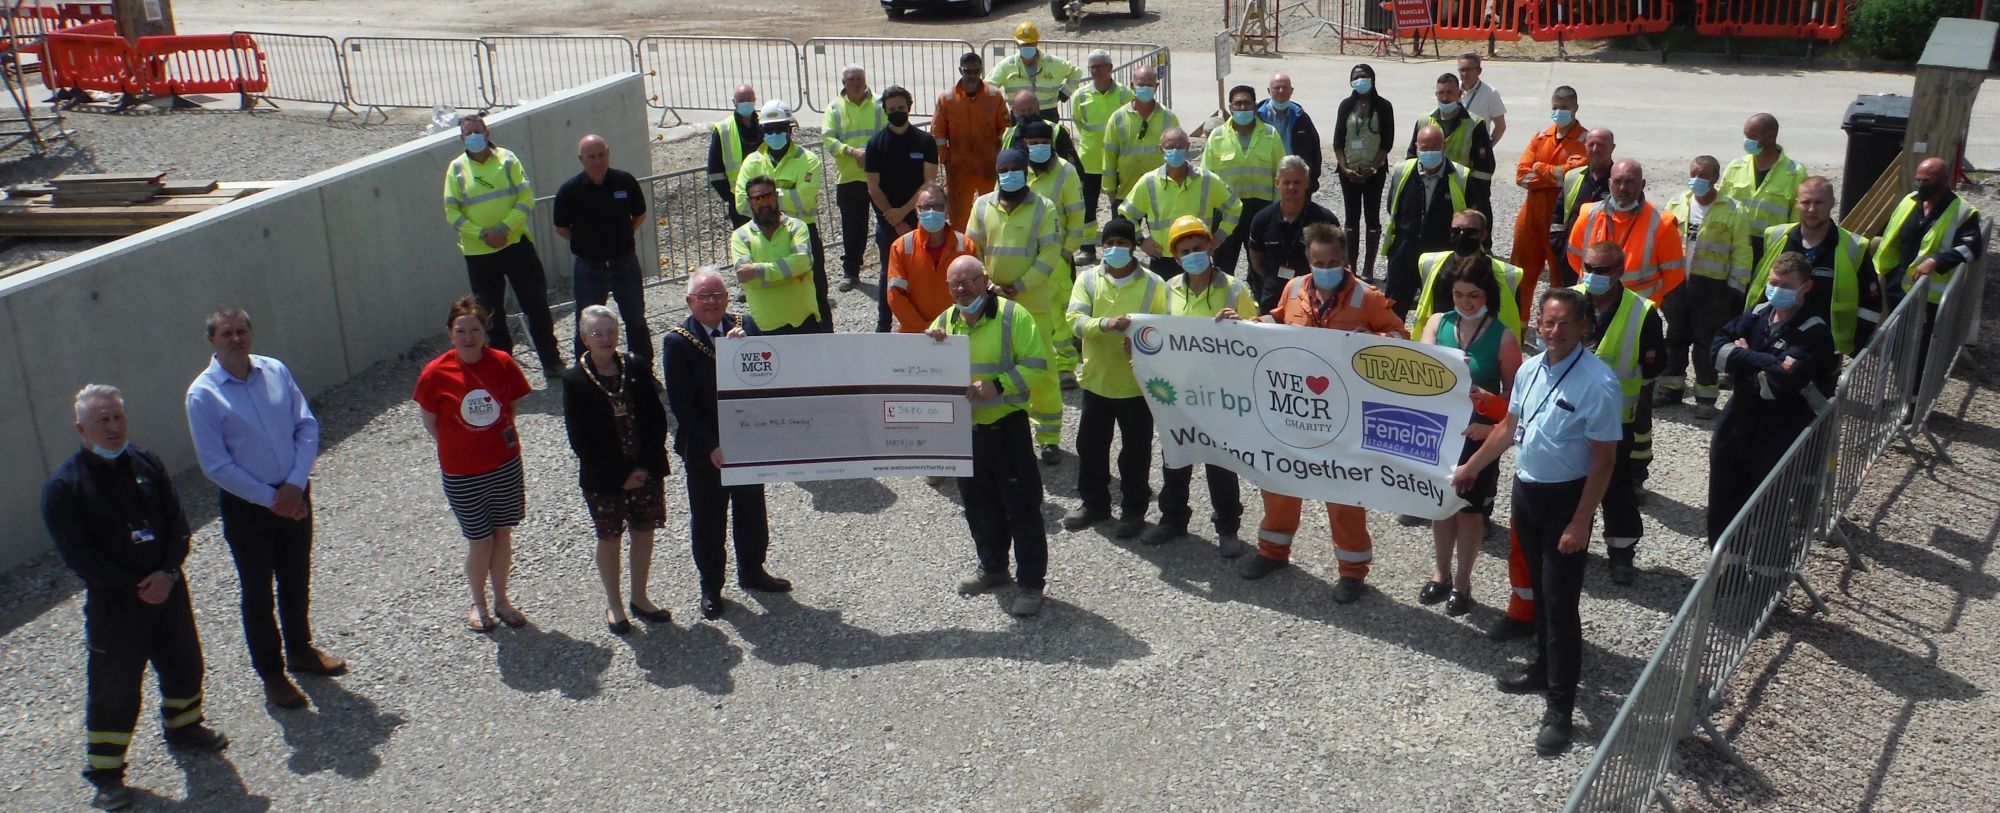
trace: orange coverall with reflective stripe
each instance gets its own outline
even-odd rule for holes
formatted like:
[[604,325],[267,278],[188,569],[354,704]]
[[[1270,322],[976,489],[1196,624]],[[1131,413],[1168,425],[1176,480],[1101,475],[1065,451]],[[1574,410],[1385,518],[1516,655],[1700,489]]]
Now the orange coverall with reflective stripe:
[[930,236],[919,227],[899,237],[891,245],[888,263],[887,297],[890,309],[895,314],[897,333],[920,333],[927,329],[936,317],[954,304],[945,282],[945,271],[953,260],[962,255],[979,256],[975,242],[957,229],[947,228],[943,245],[938,248],[934,259],[926,245]]
[[993,190],[998,182],[995,164],[1003,133],[1010,124],[1010,112],[1007,103],[998,90],[984,83],[975,94],[967,94],[960,83],[938,98],[930,130],[937,143],[940,160],[945,170],[949,221],[954,229],[964,230],[974,199]]
[[1570,231],[1568,250],[1573,267],[1582,272],[1584,255],[1590,246],[1601,241],[1617,242],[1625,253],[1625,271],[1620,280],[1626,287],[1660,305],[1667,294],[1685,281],[1685,250],[1675,216],[1646,202],[1632,212],[1621,213],[1609,210],[1611,199],[1582,205]]
[[[1323,298],[1308,276],[1297,277],[1288,285],[1277,307],[1269,315],[1281,324],[1364,332],[1399,338],[1409,338],[1402,319],[1392,310],[1390,301],[1379,291],[1356,278],[1350,270],[1343,286],[1331,295]],[[1365,508],[1326,502],[1325,506],[1336,552],[1339,576],[1365,579],[1372,559],[1372,539],[1367,528]],[[1266,490],[1261,494],[1265,513],[1258,530],[1258,554],[1278,561],[1289,561],[1293,539],[1299,527],[1303,499]],[[1320,307],[1330,299],[1331,307]]]
[[1553,259],[1549,238],[1552,213],[1560,196],[1563,174],[1570,169],[1588,162],[1582,139],[1588,130],[1579,122],[1573,121],[1569,130],[1560,131],[1554,124],[1533,136],[1523,152],[1517,167],[1517,184],[1526,190],[1526,199],[1516,219],[1509,263],[1524,271],[1516,292],[1524,322],[1531,320],[1537,284]]

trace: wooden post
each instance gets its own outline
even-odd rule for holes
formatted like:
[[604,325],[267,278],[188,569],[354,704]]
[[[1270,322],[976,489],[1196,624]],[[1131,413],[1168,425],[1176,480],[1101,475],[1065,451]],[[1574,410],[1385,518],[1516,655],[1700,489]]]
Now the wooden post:
[[119,33],[128,39],[134,39],[143,36],[176,34],[171,7],[171,0],[115,0],[115,14]]
[[[1918,63],[1909,124],[1904,145],[1906,159],[1901,169],[1903,188],[1913,188],[1915,167],[1924,159],[1937,156],[1952,164],[1958,160],[1967,139],[1972,109],[1990,61],[1996,34],[2000,34],[2000,23],[1956,18],[1940,18]],[[1959,167],[1950,167],[1955,176]]]

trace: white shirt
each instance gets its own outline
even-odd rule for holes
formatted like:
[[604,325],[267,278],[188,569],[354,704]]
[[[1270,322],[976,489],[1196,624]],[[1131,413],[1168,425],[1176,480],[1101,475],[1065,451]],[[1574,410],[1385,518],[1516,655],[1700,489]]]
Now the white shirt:
[[1490,122],[1505,115],[1507,111],[1500,93],[1487,82],[1482,80],[1478,85],[1464,88],[1461,95],[1461,103],[1467,111]]

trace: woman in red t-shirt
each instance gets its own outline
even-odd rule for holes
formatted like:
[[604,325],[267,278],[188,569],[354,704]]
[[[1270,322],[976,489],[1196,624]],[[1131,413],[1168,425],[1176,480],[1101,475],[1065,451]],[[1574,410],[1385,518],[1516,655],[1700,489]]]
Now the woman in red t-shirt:
[[[510,355],[486,346],[489,312],[468,295],[453,303],[447,321],[452,348],[432,361],[422,371],[413,398],[421,408],[425,430],[436,440],[446,498],[465,538],[470,542],[465,567],[472,600],[466,625],[475,632],[489,632],[495,628],[494,615],[511,627],[524,626],[528,619],[510,603],[506,590],[511,566],[511,530],[523,517],[525,501],[518,434],[514,424],[514,403],[531,392],[530,384]],[[491,578],[494,614],[489,615],[484,587]]]

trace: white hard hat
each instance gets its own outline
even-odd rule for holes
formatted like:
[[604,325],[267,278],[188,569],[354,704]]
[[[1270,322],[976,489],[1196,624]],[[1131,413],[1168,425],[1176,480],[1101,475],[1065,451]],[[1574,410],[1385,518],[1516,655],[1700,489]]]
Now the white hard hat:
[[788,123],[793,121],[792,111],[783,100],[775,99],[764,104],[758,118],[759,124]]

